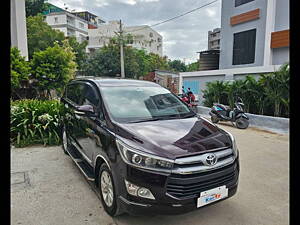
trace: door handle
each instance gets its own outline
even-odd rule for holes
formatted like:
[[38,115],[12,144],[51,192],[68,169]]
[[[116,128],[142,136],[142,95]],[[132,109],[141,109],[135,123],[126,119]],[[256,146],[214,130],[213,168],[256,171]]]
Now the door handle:
[[75,109],[74,113],[78,115],[85,115],[85,113],[80,111],[76,111]]

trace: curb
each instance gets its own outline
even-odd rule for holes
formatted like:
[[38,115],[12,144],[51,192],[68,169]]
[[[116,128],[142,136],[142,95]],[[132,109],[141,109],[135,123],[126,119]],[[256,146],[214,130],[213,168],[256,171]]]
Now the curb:
[[[258,128],[269,131],[282,134],[288,134],[289,132],[289,118],[275,117],[246,113],[246,114],[249,118],[249,127],[253,127]],[[209,113],[210,109],[210,108],[202,106],[197,106],[197,113],[201,115],[206,117],[210,117]]]

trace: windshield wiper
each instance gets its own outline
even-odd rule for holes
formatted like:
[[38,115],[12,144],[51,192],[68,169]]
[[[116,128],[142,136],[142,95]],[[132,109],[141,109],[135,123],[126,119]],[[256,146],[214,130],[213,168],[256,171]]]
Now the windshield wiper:
[[160,118],[146,118],[148,119],[144,119],[131,121],[128,123],[138,123],[142,122],[155,121],[162,119]]
[[193,114],[189,114],[181,117],[182,118],[189,118],[194,117],[198,114],[194,113]]

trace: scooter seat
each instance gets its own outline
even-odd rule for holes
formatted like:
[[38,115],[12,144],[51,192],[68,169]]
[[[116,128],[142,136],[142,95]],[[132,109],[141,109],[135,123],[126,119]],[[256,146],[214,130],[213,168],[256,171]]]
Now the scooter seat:
[[214,103],[214,105],[219,107],[225,110],[226,111],[230,111],[230,109],[231,111],[230,106],[222,105],[224,104]]

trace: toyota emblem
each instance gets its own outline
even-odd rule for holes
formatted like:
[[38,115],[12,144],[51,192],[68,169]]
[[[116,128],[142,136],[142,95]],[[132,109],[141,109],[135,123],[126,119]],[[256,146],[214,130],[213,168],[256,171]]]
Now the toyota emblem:
[[217,159],[216,155],[212,153],[213,154],[209,154],[206,158],[206,161],[207,165],[212,166],[216,164],[217,163]]

